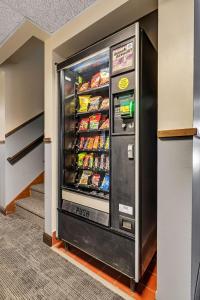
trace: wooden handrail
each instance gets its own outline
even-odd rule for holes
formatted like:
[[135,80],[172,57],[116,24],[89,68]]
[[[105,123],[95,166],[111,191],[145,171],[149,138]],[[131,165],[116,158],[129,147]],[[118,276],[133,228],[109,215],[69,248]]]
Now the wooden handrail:
[[42,112],[38,114],[25,122],[13,129],[7,133],[5,135],[6,138],[13,134],[24,127],[32,122],[41,116],[44,115],[44,112]]
[[13,165],[23,158],[25,156],[31,152],[33,150],[39,145],[43,142],[44,135],[41,135],[41,136],[32,142],[17,153],[11,157],[7,158],[8,162],[12,165]]

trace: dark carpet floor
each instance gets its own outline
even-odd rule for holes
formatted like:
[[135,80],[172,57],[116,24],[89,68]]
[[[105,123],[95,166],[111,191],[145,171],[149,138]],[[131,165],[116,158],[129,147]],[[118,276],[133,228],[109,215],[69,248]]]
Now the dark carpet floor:
[[100,283],[54,252],[42,242],[42,229],[35,224],[17,215],[7,216],[0,215],[0,299],[4,300],[25,299],[41,299],[64,300],[73,300],[77,299],[84,300],[119,300],[123,298],[115,294]]

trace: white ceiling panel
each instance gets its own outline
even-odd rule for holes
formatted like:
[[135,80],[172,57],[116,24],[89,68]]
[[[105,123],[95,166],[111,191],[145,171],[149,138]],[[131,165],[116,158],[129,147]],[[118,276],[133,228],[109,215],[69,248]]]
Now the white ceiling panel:
[[0,44],[9,37],[24,20],[24,16],[20,14],[2,2],[0,0]]
[[[64,25],[64,24],[77,15],[90,5],[96,1],[94,0],[1,0],[6,4],[20,14],[29,19],[39,26],[44,30],[50,33],[54,32]],[[9,19],[6,21],[9,22]]]

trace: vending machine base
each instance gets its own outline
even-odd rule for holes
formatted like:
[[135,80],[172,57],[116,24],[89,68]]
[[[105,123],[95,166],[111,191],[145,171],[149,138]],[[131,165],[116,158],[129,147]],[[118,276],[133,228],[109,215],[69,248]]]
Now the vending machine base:
[[[60,219],[58,231],[61,236],[63,241],[80,249],[90,255],[96,259],[101,261],[127,276],[134,281],[135,277],[135,258],[133,250],[135,246],[135,240],[129,236],[124,235],[100,225],[97,225],[91,222],[83,222],[80,217],[75,217],[66,212],[58,211],[59,217]],[[143,246],[143,255],[145,253],[148,248],[148,256],[146,258],[147,265],[148,264],[155,252],[156,247],[155,240],[155,232],[152,232],[152,234]],[[151,249],[152,256],[150,255],[149,249]],[[133,288],[133,281],[131,285]]]

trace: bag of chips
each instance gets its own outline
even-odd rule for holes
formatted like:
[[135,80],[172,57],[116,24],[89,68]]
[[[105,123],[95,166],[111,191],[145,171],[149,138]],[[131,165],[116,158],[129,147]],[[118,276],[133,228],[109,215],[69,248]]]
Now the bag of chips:
[[90,82],[84,82],[86,83],[82,83],[79,89],[80,92],[88,90],[90,86]]
[[108,171],[109,169],[109,156],[107,155],[105,159],[105,170]]
[[89,168],[91,168],[92,170],[94,163],[94,154],[92,153],[88,154],[90,155],[89,162]]
[[79,126],[79,131],[84,131],[88,130],[89,122],[89,118],[85,118],[81,119]]
[[102,101],[100,106],[100,110],[105,110],[109,109],[109,98],[104,98]]
[[101,117],[101,114],[98,114],[90,116],[90,129],[93,130],[98,130]]
[[105,144],[105,150],[109,150],[109,136],[107,136]]
[[90,98],[90,105],[88,111],[95,111],[99,109],[99,105],[101,100],[101,96],[98,96]]
[[92,96],[88,95],[82,95],[84,96],[79,96],[79,108],[78,112],[87,112],[88,110],[88,109],[90,98]]
[[100,139],[99,135],[98,135],[94,137],[93,150],[97,150],[98,149],[99,141],[99,137]]
[[99,168],[99,156],[95,156],[94,161],[94,168],[97,169]]
[[105,133],[103,132],[100,136],[99,145],[99,149],[103,149],[105,144]]
[[107,192],[109,191],[110,179],[109,175],[105,175],[105,176],[100,187],[101,190]]
[[101,78],[100,73],[99,71],[97,74],[96,72],[96,74],[92,76],[91,83],[91,88],[97,88],[99,86]]
[[100,85],[104,85],[108,83],[109,81],[109,69],[107,68],[103,69],[101,69],[100,72]]
[[90,137],[89,136],[88,141],[86,148],[88,150],[92,150],[93,148],[94,141],[94,137]]
[[84,170],[82,173],[79,183],[81,185],[88,185],[89,183],[90,176],[92,175],[92,172],[87,170]]
[[78,156],[78,162],[77,163],[78,167],[82,167],[83,165],[83,163],[84,159],[87,154],[86,152],[81,152],[83,153],[79,153]]
[[100,127],[101,130],[104,130],[109,128],[109,118],[105,120]]
[[79,148],[80,150],[84,149],[85,139],[85,137],[81,137],[79,143]]
[[94,173],[96,174],[93,174],[91,181],[93,186],[97,188],[99,187],[100,179],[100,174]]
[[99,165],[100,169],[104,170],[105,166],[105,154],[101,154],[100,159],[100,167]]

